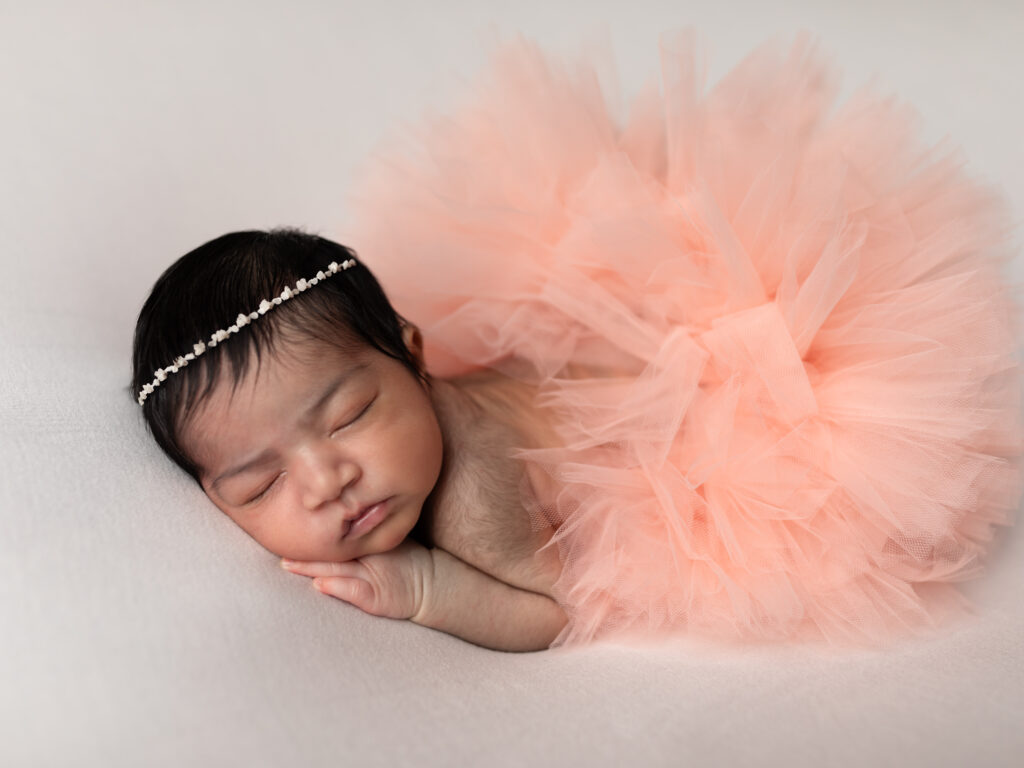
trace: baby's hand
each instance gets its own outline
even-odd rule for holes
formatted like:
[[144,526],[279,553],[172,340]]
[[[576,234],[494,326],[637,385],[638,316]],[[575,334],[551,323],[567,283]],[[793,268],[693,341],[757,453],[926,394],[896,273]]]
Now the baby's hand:
[[372,615],[401,619],[408,619],[419,614],[433,569],[432,556],[427,548],[407,537],[399,546],[390,551],[369,555],[347,562],[282,561],[282,566],[294,573],[314,577],[314,585],[324,593],[350,603]]

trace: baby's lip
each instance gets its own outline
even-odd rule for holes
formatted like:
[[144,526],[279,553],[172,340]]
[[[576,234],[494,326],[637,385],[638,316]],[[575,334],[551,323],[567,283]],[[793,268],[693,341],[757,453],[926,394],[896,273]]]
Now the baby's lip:
[[376,501],[371,503],[363,505],[357,508],[355,512],[349,516],[344,518],[346,522],[350,523],[359,517],[367,511],[371,507],[380,502]]
[[343,539],[348,534],[355,520],[362,516],[369,509],[385,501],[391,497],[387,497],[367,504],[362,506],[352,515],[350,517],[344,518],[342,537]]

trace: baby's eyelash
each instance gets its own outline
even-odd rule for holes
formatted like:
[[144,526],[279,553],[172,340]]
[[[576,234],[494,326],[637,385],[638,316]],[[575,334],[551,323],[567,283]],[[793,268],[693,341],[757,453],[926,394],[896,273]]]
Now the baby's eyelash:
[[332,434],[358,421],[370,408],[377,398],[374,397],[351,419],[339,425],[332,430]]
[[265,487],[256,495],[244,503],[247,505],[254,504],[263,498],[277,482],[282,475],[279,474]]

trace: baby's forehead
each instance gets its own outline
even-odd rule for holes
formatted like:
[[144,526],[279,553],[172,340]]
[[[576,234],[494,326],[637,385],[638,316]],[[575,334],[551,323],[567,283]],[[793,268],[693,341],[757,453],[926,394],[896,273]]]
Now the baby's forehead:
[[[352,367],[366,368],[384,354],[359,340],[329,339],[304,334],[299,336],[279,332],[273,342],[252,341],[244,354],[233,355],[228,351],[207,363],[215,366],[212,376],[212,385],[204,385],[197,402],[202,404],[219,399],[222,405],[239,397],[287,381],[306,380],[323,370]],[[204,381],[211,375],[211,371],[202,371]]]

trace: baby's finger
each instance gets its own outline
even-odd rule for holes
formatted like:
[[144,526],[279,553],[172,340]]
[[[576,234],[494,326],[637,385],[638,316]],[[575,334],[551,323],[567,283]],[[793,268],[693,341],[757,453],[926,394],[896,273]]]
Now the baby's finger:
[[333,576],[354,576],[360,573],[362,565],[356,561],[336,562],[302,561],[292,561],[283,558],[281,562],[282,567],[294,573],[313,577],[322,576],[328,577]]
[[317,577],[313,582],[317,589],[324,593],[352,604],[369,613],[374,596],[373,588],[364,580],[357,578],[331,577]]

